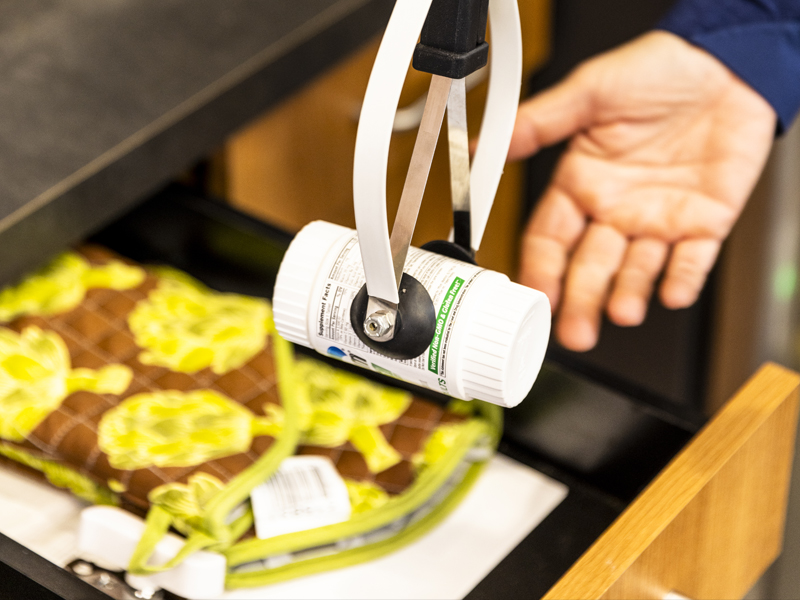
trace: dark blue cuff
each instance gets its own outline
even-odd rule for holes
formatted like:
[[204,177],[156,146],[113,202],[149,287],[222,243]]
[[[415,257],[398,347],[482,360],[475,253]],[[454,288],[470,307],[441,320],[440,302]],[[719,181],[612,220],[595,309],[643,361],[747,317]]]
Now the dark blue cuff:
[[800,9],[797,0],[784,3],[774,0],[682,0],[658,26],[679,36],[711,53],[766,99],[777,113],[779,133],[788,128],[800,108]]

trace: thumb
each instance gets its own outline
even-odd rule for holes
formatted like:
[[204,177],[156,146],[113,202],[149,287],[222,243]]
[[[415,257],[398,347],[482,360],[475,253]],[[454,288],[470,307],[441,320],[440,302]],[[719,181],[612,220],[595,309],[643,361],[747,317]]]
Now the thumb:
[[588,127],[592,120],[591,105],[592,90],[589,78],[583,76],[578,72],[573,72],[565,80],[525,101],[519,107],[508,155],[509,161],[525,158],[535,153],[543,147],[557,143]]

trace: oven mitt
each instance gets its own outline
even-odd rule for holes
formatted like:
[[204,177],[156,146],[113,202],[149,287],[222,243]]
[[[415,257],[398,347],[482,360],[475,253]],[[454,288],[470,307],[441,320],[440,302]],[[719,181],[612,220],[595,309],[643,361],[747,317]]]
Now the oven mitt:
[[[203,548],[226,555],[229,587],[256,586],[375,558],[411,541],[437,523],[466,492],[497,445],[501,415],[498,407],[478,402],[454,401],[446,408],[406,393],[297,355],[275,330],[267,300],[212,291],[182,272],[167,268],[144,268],[95,246],[64,254],[18,284],[0,291],[0,454],[90,502],[119,505],[146,518],[146,528],[129,566],[130,573],[146,574],[173,567],[192,552]],[[304,530],[257,537],[250,495],[255,486],[285,478],[281,464],[292,456],[325,456],[346,488],[350,516],[343,521]],[[182,550],[164,565],[148,562],[157,543],[172,528],[187,537]]]

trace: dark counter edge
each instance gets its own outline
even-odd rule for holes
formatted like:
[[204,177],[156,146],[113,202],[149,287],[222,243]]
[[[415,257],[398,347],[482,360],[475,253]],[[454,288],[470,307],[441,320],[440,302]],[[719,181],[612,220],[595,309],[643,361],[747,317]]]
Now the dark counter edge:
[[[98,160],[108,162],[84,177],[77,173],[51,189],[52,199],[43,202],[26,216],[0,233],[0,243],[4,258],[0,263],[0,286],[12,282],[64,248],[81,240],[159,189],[178,174],[214,151],[236,130],[285,98],[361,46],[385,27],[394,4],[385,0],[368,0],[344,14],[331,14],[329,22],[316,23],[316,28],[277,56],[265,56],[264,63],[231,85],[223,79],[218,81],[217,89],[157,132],[141,131],[142,143],[131,141],[137,134]],[[286,37],[301,37],[296,30]]]
[[109,600],[109,596],[105,594],[19,544],[4,535],[0,534],[0,600]]

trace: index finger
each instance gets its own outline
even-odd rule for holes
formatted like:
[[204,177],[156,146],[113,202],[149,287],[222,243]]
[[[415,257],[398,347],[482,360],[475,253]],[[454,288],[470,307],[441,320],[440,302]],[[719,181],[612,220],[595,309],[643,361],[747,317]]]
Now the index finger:
[[567,279],[563,305],[560,312],[556,329],[559,341],[569,350],[584,351],[591,349],[596,343],[599,333],[602,310],[607,298],[611,283],[622,263],[628,243],[627,238],[611,226],[593,223],[588,228],[572,258]]
[[545,146],[549,146],[567,138],[588,126],[592,120],[591,103],[591,88],[579,71],[574,71],[563,81],[523,102],[519,108],[508,155],[508,160],[515,160],[529,156]]

